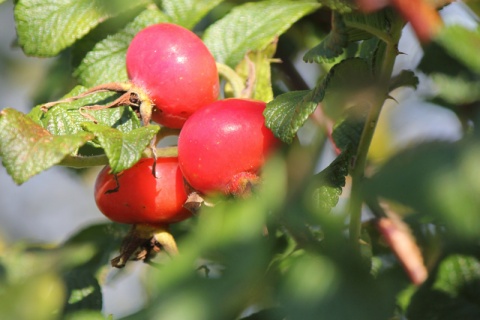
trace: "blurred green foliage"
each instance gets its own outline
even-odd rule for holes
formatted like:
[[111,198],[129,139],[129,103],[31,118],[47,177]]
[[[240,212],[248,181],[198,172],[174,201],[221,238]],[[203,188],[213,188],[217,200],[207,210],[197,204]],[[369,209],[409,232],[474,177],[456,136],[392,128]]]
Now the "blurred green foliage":
[[[134,34],[144,26],[161,21],[176,22],[203,33],[216,58],[235,67],[249,52],[264,75],[260,97],[269,97],[272,92],[285,92],[271,102],[265,115],[269,126],[280,138],[291,143],[272,158],[263,170],[263,184],[247,199],[213,198],[214,207],[205,206],[190,220],[171,226],[181,254],[172,258],[162,252],[149,263],[142,265],[146,298],[144,306],[123,319],[179,319],[183,320],[258,319],[274,320],[287,319],[410,319],[478,319],[480,315],[480,192],[479,95],[471,89],[479,87],[478,31],[455,26],[445,28],[431,44],[425,46],[425,55],[417,71],[405,70],[387,84],[377,84],[391,90],[404,86],[416,88],[418,71],[429,75],[439,90],[431,99],[441,106],[452,109],[464,124],[464,136],[458,141],[428,141],[407,147],[380,166],[373,168],[362,182],[361,196],[375,218],[363,223],[360,247],[353,246],[348,237],[349,208],[344,204],[348,196],[349,176],[367,123],[369,87],[382,69],[384,42],[390,41],[390,32],[400,20],[393,10],[384,10],[372,15],[357,13],[347,1],[259,1],[245,4],[241,1],[142,1],[135,4],[121,0],[106,5],[96,1],[17,0],[15,9],[20,43],[27,54],[42,56],[62,55],[53,69],[54,77],[40,91],[57,87],[72,90],[75,81],[88,87],[105,81],[126,80],[123,62],[125,50]],[[20,243],[0,245],[0,319],[111,319],[119,316],[103,314],[102,288],[111,269],[108,262],[117,251],[128,227],[109,223],[85,228],[60,245],[48,246]],[[47,130],[57,138],[65,134],[85,135],[85,130],[97,133],[97,140],[89,139],[90,144],[108,149],[109,142],[142,128],[130,108],[109,110],[101,120],[110,127],[104,131],[69,114],[89,102],[57,107],[56,113],[44,115],[36,107],[28,117],[10,109],[0,117],[3,141],[15,141],[23,133],[10,125],[27,122],[24,142],[29,139],[34,127]],[[424,283],[414,286],[404,268],[406,263],[387,244],[376,221],[389,215],[381,209],[383,203],[388,203],[420,248],[429,276]],[[300,75],[295,70],[274,66],[275,73],[266,75],[272,56],[268,46],[282,33],[276,56],[288,57],[307,52],[305,60],[331,63],[323,66],[316,87],[299,89],[291,80]],[[310,121],[317,105],[322,101],[332,119],[330,135],[340,154],[320,173],[315,166],[323,154],[328,137],[321,126],[314,130],[310,144],[299,144],[297,131]],[[0,151],[5,166],[21,175],[20,182],[58,162],[73,150],[54,150],[50,163],[41,166],[36,162],[25,169],[12,161],[23,151],[5,143]],[[129,140],[135,150],[141,152],[155,130]],[[335,19],[329,34],[320,18],[333,9]],[[123,116],[122,126],[111,134],[111,127]],[[106,150],[109,160],[120,161],[116,156]],[[66,64],[71,57],[71,68],[57,68]],[[318,46],[305,47],[318,38]],[[53,7],[55,19],[50,20],[49,12]],[[51,93],[40,92],[39,97],[49,97]],[[131,272],[128,266],[118,274]]]

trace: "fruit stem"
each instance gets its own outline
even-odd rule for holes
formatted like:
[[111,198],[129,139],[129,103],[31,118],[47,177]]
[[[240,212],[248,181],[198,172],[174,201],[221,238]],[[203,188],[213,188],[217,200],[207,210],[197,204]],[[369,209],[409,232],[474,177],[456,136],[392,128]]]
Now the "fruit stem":
[[394,63],[398,52],[397,45],[400,38],[402,24],[398,23],[393,27],[391,40],[384,43],[385,47],[384,53],[382,57],[382,64],[379,71],[376,88],[371,96],[370,107],[355,158],[355,162],[351,171],[352,180],[351,195],[349,204],[350,220],[349,230],[351,243],[358,252],[360,251],[361,223],[361,217],[363,200],[362,193],[362,186],[367,160],[368,153],[384,102],[388,96],[390,79],[392,74]]
[[226,79],[229,84],[231,85],[233,92],[234,97],[238,98],[242,96],[245,88],[245,84],[243,79],[231,68],[228,66],[224,64],[216,62],[217,68],[217,70],[220,76]]

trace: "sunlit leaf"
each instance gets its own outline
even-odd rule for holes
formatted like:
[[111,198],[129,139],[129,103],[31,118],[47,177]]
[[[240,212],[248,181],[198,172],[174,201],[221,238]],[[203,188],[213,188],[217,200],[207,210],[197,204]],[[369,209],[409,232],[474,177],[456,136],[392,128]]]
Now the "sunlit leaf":
[[67,0],[63,1],[47,0],[18,0],[15,5],[15,17],[19,42],[24,51],[28,55],[40,56],[44,57],[57,55],[62,50],[69,46],[89,32],[93,28],[106,19],[132,7],[141,5],[145,5],[148,1],[134,2],[123,0],[106,1],[96,0],[92,1],[88,0]]
[[224,0],[162,0],[162,7],[165,12],[171,19],[175,23],[184,27],[188,29],[192,29],[208,12]]
[[247,52],[255,50],[262,50],[276,38],[282,34],[294,23],[299,19],[319,8],[321,6],[315,1],[263,1],[261,2],[254,2],[235,7],[231,12],[212,25],[206,31],[203,40],[218,62],[224,63],[232,67],[236,66]]
[[[122,106],[96,110],[82,110],[81,107],[96,105],[105,105],[112,101],[117,96],[112,93],[96,93],[72,102],[61,103],[50,108],[45,112],[41,110],[41,105],[37,106],[29,113],[29,117],[44,127],[51,133],[56,135],[73,134],[84,131],[80,125],[88,121],[96,121],[116,128],[125,133],[141,126],[140,122],[136,114],[128,107]],[[78,86],[63,98],[76,96],[87,90],[86,88]]]
[[88,131],[94,133],[96,138],[99,142],[100,146],[104,149],[109,161],[112,173],[118,173],[132,166],[141,158],[141,154],[159,130],[161,128],[157,125],[152,125],[141,127],[126,133],[123,133],[119,130],[105,125],[89,123],[85,123],[84,128]]
[[61,162],[63,158],[73,153],[88,141],[93,139],[93,134],[84,132],[80,132],[74,135],[67,135],[55,136],[37,124],[25,115],[14,109],[7,108],[0,112],[0,154],[4,166],[17,184],[22,184],[33,176]]
[[272,101],[268,103],[264,113],[266,120],[266,126],[271,129],[276,136],[287,143],[291,143],[299,128],[303,125],[310,115],[316,108],[319,102],[322,100],[324,92],[316,88],[315,90],[293,91],[283,94],[277,97]]

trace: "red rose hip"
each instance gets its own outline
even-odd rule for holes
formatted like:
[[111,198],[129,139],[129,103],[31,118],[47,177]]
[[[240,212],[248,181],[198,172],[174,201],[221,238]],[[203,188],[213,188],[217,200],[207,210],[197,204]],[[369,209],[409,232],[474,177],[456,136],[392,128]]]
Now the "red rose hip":
[[156,178],[152,173],[153,159],[149,158],[142,159],[132,167],[118,174],[116,180],[114,175],[109,173],[109,165],[102,169],[97,178],[94,190],[95,200],[98,207],[103,214],[112,221],[127,224],[140,224],[159,225],[172,223],[181,221],[191,216],[190,212],[182,207],[187,198],[184,186],[183,179],[176,156],[169,158],[158,158],[156,162]]
[[270,153],[279,143],[270,130],[265,126],[263,114],[266,104],[261,101],[242,99],[226,99],[214,102],[200,109],[187,120],[179,136],[178,145],[178,151],[179,165],[186,180],[194,189],[201,193],[221,192],[225,194],[242,194],[249,183],[255,183],[258,179],[258,173]]
[[126,67],[129,78],[133,84],[144,90],[155,106],[152,115],[152,120],[162,125],[172,128],[180,128],[189,116],[199,108],[216,100],[219,93],[219,80],[215,60],[199,37],[189,30],[177,25],[166,23],[162,23],[147,27],[138,33],[129,45],[126,56]]

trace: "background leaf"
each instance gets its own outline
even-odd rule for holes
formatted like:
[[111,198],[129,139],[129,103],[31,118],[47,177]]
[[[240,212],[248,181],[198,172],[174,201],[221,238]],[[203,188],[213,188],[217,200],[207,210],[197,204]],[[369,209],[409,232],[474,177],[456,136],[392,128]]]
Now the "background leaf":
[[442,30],[435,40],[439,44],[453,57],[478,74],[480,74],[480,61],[476,58],[480,48],[480,29],[472,30],[456,25],[442,28]]
[[247,51],[262,50],[276,38],[286,31],[295,22],[302,17],[312,12],[321,6],[314,1],[261,1],[263,2],[248,3],[236,7],[228,14],[207,29],[203,38],[204,42],[210,50],[217,61],[228,65],[234,68],[241,60]]
[[460,239],[478,239],[479,235],[477,226],[480,222],[480,214],[477,209],[480,204],[477,196],[480,191],[479,178],[476,162],[480,154],[480,145],[471,141],[453,142],[435,142],[420,144],[396,155],[386,163],[372,178],[366,186],[377,195],[411,207],[416,214],[417,219],[426,218],[443,226],[447,233]]
[[47,0],[18,0],[15,6],[15,20],[16,20],[19,43],[27,55],[31,55],[43,57],[54,56],[64,49],[72,44],[86,34],[102,21],[134,6],[145,5],[147,1],[134,2],[123,0],[115,0],[106,2],[99,0],[67,0],[63,1]]
[[86,87],[92,87],[103,83],[116,82],[125,82],[128,80],[125,63],[125,56],[129,45],[134,36],[141,30],[150,25],[162,22],[168,22],[169,20],[167,16],[157,8],[153,7],[149,7],[148,9],[142,12],[120,32],[109,36],[95,45],[92,50],[88,52],[74,73],[82,85]]
[[0,154],[4,166],[17,184],[22,184],[33,176],[59,163],[62,159],[76,151],[76,150],[94,137],[91,133],[78,133],[74,135],[70,135],[54,136],[23,114],[13,109],[8,108],[0,111]]
[[188,29],[192,29],[208,12],[224,0],[162,0],[162,8],[167,15],[177,24],[182,26]]
[[420,288],[414,295],[407,314],[408,318],[413,320],[428,319],[460,319],[473,320],[480,317],[480,301],[479,297],[480,287],[480,264],[477,257],[472,256],[455,254],[449,256],[442,260],[437,270],[435,278]]

